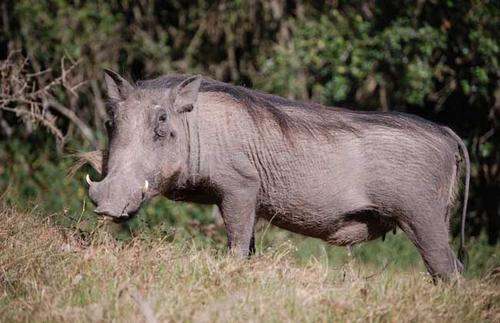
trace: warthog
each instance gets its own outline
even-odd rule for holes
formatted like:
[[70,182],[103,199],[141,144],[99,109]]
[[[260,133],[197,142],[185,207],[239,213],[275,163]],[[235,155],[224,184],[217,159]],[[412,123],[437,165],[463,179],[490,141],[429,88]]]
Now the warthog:
[[[134,215],[145,201],[160,194],[174,200],[218,205],[227,231],[229,249],[232,254],[246,258],[254,247],[254,227],[257,218],[261,217],[284,229],[324,240],[334,245],[349,246],[384,236],[387,231],[400,227],[418,249],[429,272],[434,277],[447,277],[464,269],[449,245],[449,221],[459,190],[461,173],[465,170],[465,193],[462,217],[461,244],[463,249],[470,166],[467,150],[461,139],[450,129],[407,114],[398,113],[360,112],[295,101],[198,76],[170,75],[132,85],[116,73],[106,70],[105,75],[109,98],[107,127],[109,139],[103,163],[97,162],[95,166],[102,169],[103,179],[93,183],[87,175],[90,198],[97,206],[95,213],[123,221]],[[100,155],[91,152],[83,157],[92,159]]]

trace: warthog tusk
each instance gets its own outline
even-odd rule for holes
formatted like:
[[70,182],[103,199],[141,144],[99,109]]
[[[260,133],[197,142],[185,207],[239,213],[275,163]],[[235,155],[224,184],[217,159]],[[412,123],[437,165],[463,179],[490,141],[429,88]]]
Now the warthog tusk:
[[148,190],[149,186],[149,182],[146,180],[145,179],[144,185],[142,189],[143,194],[146,194]]
[[87,174],[85,178],[87,183],[88,183],[89,186],[93,184],[93,182],[90,178],[89,174]]

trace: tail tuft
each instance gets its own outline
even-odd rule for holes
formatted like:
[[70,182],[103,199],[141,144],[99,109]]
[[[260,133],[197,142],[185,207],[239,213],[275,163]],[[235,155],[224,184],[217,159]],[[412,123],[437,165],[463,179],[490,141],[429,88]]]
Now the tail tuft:
[[462,263],[464,270],[468,267],[469,260],[469,256],[467,251],[465,247],[461,246],[460,245],[458,252],[458,258],[461,263]]
[[102,150],[95,150],[97,151],[84,152],[78,153],[71,156],[75,158],[75,163],[71,166],[68,172],[68,177],[72,177],[80,168],[89,163],[99,174],[103,174],[103,167],[105,160],[107,156],[106,152]]
[[469,191],[470,181],[470,172],[471,174],[470,165],[470,160],[467,148],[462,139],[457,135],[449,128],[445,127],[446,131],[455,139],[463,155],[465,164],[465,180],[464,193],[462,213],[461,217],[460,236],[460,246],[458,252],[458,258],[462,263],[465,269],[468,262],[468,257],[467,252],[465,246],[465,228],[467,211]]

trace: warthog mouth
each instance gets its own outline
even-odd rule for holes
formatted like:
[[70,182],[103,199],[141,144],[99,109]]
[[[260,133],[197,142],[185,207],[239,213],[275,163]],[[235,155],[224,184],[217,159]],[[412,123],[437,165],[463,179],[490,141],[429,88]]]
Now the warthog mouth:
[[[115,223],[124,223],[130,220],[135,217],[138,212],[138,210],[133,212],[127,213],[123,212],[121,215],[117,216],[102,212],[97,208],[93,211],[97,214],[103,217],[105,220],[114,222]],[[124,209],[125,211],[126,207],[127,209],[128,203]]]
[[106,220],[111,221],[115,223],[125,223],[134,218],[137,213],[138,212],[135,212],[131,214],[125,214],[119,217],[116,217],[107,215],[103,215]]
[[[99,203],[95,202],[95,194],[93,200],[97,206],[95,210],[94,208],[94,213],[101,216],[106,220],[112,221],[116,223],[121,223],[126,222],[131,219],[137,214],[140,209],[141,205],[147,200],[147,196],[149,189],[149,184],[148,180],[145,180],[143,185],[140,189],[139,194],[134,197],[131,196],[132,200],[129,199],[126,203],[123,199],[121,203],[125,202],[123,207],[117,208],[116,205],[119,201],[115,200],[116,201],[110,200]],[[90,190],[96,183],[91,180],[89,175],[87,174],[85,179],[89,186]],[[91,197],[92,200],[92,194]]]

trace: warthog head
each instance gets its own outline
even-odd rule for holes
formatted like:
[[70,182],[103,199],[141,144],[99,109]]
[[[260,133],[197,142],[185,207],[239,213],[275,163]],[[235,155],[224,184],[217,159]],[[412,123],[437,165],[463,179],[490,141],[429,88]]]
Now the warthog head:
[[103,166],[103,179],[99,182],[93,182],[87,174],[86,178],[89,185],[89,196],[96,206],[95,212],[100,215],[111,217],[118,221],[127,219],[137,212],[144,201],[161,193],[181,174],[188,158],[188,146],[186,114],[192,110],[197,99],[201,78],[196,76],[188,78],[173,88],[148,88],[132,85],[116,73],[106,70],[105,76],[109,99],[108,112],[109,119],[106,124],[109,139],[106,159]]

